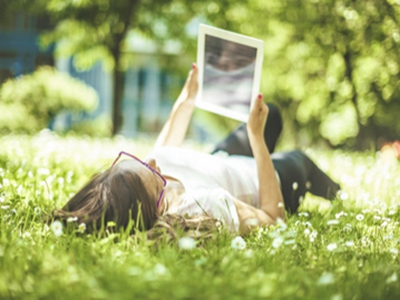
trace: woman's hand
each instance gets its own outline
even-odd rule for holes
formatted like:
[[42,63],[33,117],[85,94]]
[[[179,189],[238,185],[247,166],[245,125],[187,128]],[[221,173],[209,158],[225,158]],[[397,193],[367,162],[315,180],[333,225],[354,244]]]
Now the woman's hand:
[[192,69],[189,73],[184,86],[178,98],[177,102],[180,103],[189,103],[193,105],[194,108],[194,105],[195,101],[198,90],[198,71],[197,67],[195,63],[192,64]]
[[280,187],[268,149],[264,140],[264,130],[269,110],[267,105],[263,102],[261,93],[259,94],[250,112],[249,119],[247,125],[248,134],[251,147],[256,161],[259,181],[259,194],[260,208],[268,217],[265,222],[276,221],[278,218],[285,219],[285,213],[282,193],[281,192]]
[[180,146],[185,137],[195,106],[195,101],[198,89],[198,70],[196,64],[192,64],[192,69],[189,73],[187,79],[180,95],[173,106],[169,116],[160,133],[155,143],[155,147],[166,146]]
[[264,130],[269,110],[268,106],[263,102],[262,94],[259,94],[250,112],[249,119],[247,123],[247,129],[249,136],[250,140],[253,138],[260,139],[260,141],[264,142]]

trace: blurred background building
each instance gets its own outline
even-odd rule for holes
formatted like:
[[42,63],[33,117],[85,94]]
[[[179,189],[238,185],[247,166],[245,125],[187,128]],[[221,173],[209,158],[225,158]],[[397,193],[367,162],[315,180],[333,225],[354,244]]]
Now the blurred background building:
[[[54,58],[54,46],[44,50],[39,47],[39,36],[42,31],[50,29],[50,24],[47,19],[20,13],[16,13],[5,26],[0,26],[0,85],[8,79],[31,73],[38,67],[44,65],[50,65],[55,67],[60,71],[66,72],[73,77],[81,80],[96,90],[99,97],[99,105],[93,113],[63,113],[57,116],[48,126],[53,129],[64,130],[71,128],[73,124],[86,120],[93,120],[103,116],[105,121],[111,119],[112,109],[112,82],[111,73],[105,70],[101,63],[97,63],[89,70],[78,70],[74,65],[72,57],[66,58]],[[129,51],[136,58],[125,73],[125,88],[122,109],[124,123],[120,133],[127,137],[134,137],[141,128],[149,132],[156,132],[167,117],[173,102],[169,97],[171,90],[178,89],[182,86],[183,80],[175,75],[161,71],[158,64],[158,55],[155,44],[150,40],[144,38],[139,35],[131,34],[128,41]],[[177,55],[180,49],[178,44],[172,44],[165,49],[167,55]],[[133,44],[135,49],[133,53]]]

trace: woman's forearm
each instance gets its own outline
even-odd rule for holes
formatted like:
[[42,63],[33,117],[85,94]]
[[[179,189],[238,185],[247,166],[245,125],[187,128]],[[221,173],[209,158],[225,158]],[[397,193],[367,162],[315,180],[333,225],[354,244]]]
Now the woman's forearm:
[[174,105],[171,112],[156,141],[155,147],[166,146],[180,146],[185,138],[190,122],[194,109],[194,104],[190,102],[182,101],[177,101]]
[[250,142],[257,165],[258,176],[259,180],[259,196],[260,208],[274,220],[278,218],[285,219],[285,214],[283,198],[280,187],[268,149],[263,139],[250,137]]
[[195,100],[198,88],[197,78],[198,74],[198,70],[195,64],[193,64],[181,93],[174,105],[169,116],[158,137],[155,144],[155,147],[166,146],[180,146],[185,138],[195,106]]

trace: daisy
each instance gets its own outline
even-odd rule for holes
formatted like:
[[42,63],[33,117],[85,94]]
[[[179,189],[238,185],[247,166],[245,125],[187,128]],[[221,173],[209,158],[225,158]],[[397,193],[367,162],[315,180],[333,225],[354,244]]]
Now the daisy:
[[57,220],[55,221],[51,224],[51,228],[55,236],[57,236],[57,237],[62,235],[63,233],[63,227],[61,222]]
[[328,244],[327,249],[329,251],[333,251],[337,249],[337,244],[335,243],[330,243],[332,244]]
[[356,218],[358,221],[362,221],[364,219],[364,215],[362,214],[358,214],[357,213]]
[[282,244],[284,241],[284,239],[280,236],[277,237],[273,240],[272,245],[275,248],[279,248]]
[[246,243],[244,239],[240,236],[236,236],[231,242],[231,248],[235,249],[236,250],[242,250],[246,248]]
[[80,233],[84,233],[86,230],[86,224],[84,223],[82,223],[78,226],[78,230]]
[[78,220],[78,218],[76,217],[68,217],[67,220],[68,223],[73,222]]
[[335,278],[333,274],[331,273],[325,273],[318,279],[317,284],[320,285],[327,285],[331,284],[335,282]]
[[189,237],[181,237],[178,241],[178,247],[183,250],[190,250],[195,248],[196,246],[196,242],[193,238]]
[[345,244],[346,247],[353,247],[354,246],[354,242],[352,241],[346,241]]
[[328,220],[327,223],[327,225],[335,225],[339,224],[339,220],[333,219],[332,220]]

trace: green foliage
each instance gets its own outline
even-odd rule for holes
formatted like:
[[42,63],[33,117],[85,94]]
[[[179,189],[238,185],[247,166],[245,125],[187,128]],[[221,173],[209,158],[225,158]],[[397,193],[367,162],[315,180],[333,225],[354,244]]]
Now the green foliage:
[[260,38],[265,40],[265,53],[262,90],[266,97],[277,103],[284,109],[288,123],[293,123],[294,128],[302,128],[309,136],[311,141],[317,140],[321,136],[335,146],[346,144],[361,148],[376,142],[381,137],[388,140],[397,138],[400,131],[400,123],[396,122],[400,92],[399,86],[400,36],[399,27],[400,7],[397,1],[351,1],[331,0],[325,1],[313,0],[299,1],[279,0],[265,1],[259,0],[247,3],[233,2],[226,6],[219,6],[219,15],[214,19],[210,19],[215,25],[224,24],[230,29]]
[[92,137],[108,137],[111,131],[112,125],[110,118],[104,115],[103,115],[94,119],[81,121],[79,122],[73,123],[72,127],[70,129],[71,131],[81,135],[88,135]]
[[98,101],[97,93],[90,87],[66,74],[57,71],[50,67],[43,67],[31,74],[9,80],[2,85],[0,89],[0,105],[1,111],[6,112],[0,115],[0,129],[7,132],[17,130],[17,131],[34,132],[38,131],[48,126],[49,122],[56,114],[65,110],[78,111],[90,111],[96,108]]
[[[123,71],[129,64],[122,54],[128,49],[126,39],[128,33],[133,31],[155,40],[161,51],[169,41],[182,42],[182,49],[191,59],[195,58],[196,39],[187,32],[186,27],[188,23],[202,20],[219,27],[259,38],[265,41],[264,69],[261,89],[266,99],[279,105],[283,111],[289,130],[301,130],[297,143],[312,143],[322,138],[335,147],[344,145],[359,148],[379,147],[379,141],[398,139],[400,129],[397,114],[400,108],[399,71],[400,54],[399,50],[400,36],[399,26],[400,8],[398,1],[362,0],[306,0],[302,1],[282,0],[255,0],[246,2],[230,0],[185,1],[181,0],[120,1],[100,0],[89,1],[59,0],[36,0],[32,6],[50,14],[56,26],[54,30],[43,36],[42,42],[47,45],[59,41],[58,53],[70,55],[75,53],[75,63],[82,68],[87,68],[100,59],[114,70],[114,112],[113,121],[115,134],[119,129],[123,81],[117,71]],[[26,0],[12,1],[22,5]],[[17,5],[6,4],[6,8]]]
[[400,215],[398,204],[400,179],[400,165],[398,161],[366,153],[327,152],[307,151],[321,167],[340,182],[347,195],[331,203],[308,195],[303,203],[301,212],[288,218],[287,224],[257,231],[244,239],[247,245],[243,250],[234,250],[230,244],[235,235],[221,234],[191,250],[180,249],[178,245],[161,243],[157,250],[140,235],[129,237],[123,232],[101,238],[77,233],[79,224],[73,221],[58,237],[50,227],[41,222],[54,208],[59,208],[96,172],[109,166],[121,149],[133,152],[142,158],[151,148],[153,141],[144,140],[76,138],[72,136],[61,137],[47,130],[35,136],[0,136],[0,299],[267,299],[398,299],[400,295],[399,221]]

